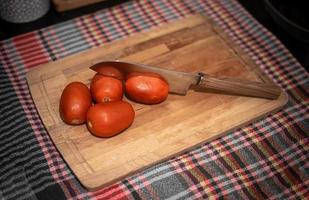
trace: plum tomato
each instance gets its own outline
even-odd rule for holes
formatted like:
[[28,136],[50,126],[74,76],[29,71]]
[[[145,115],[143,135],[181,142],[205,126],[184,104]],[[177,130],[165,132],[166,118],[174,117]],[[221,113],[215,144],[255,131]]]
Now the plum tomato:
[[89,131],[94,135],[98,137],[111,137],[121,132],[130,126],[133,122],[135,115],[134,109],[133,109],[132,105],[127,102],[121,100],[115,102],[99,103],[94,105],[88,110],[87,115],[87,126]]
[[87,86],[84,84],[80,82],[72,82],[65,87],[62,93],[60,100],[59,110],[61,119],[66,123],[72,125],[76,125],[85,123],[86,119],[86,115],[89,108],[92,104],[92,100],[90,92]]
[[91,94],[95,102],[99,103],[115,101],[121,100],[123,96],[123,84],[120,80],[115,78],[102,75],[98,73],[93,77],[93,78],[91,82],[90,87]]
[[120,80],[124,80],[124,75],[120,70],[115,67],[107,65],[104,65],[100,66],[101,64],[99,63],[94,66],[97,66],[96,71],[100,74],[102,75],[111,77],[116,78]]
[[168,84],[163,77],[158,74],[152,73],[142,73],[138,72],[138,73],[135,72],[128,75],[125,83],[126,95],[131,99],[134,101],[145,104],[157,104],[162,102],[167,98],[169,89],[169,85]]

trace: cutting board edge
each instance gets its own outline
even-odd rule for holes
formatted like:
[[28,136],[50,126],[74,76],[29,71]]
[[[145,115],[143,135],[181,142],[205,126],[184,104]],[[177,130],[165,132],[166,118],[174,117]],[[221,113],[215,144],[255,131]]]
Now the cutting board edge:
[[[35,89],[32,87],[30,87],[28,80],[28,72],[26,75],[26,80],[27,80],[26,82],[28,86],[30,93],[31,99],[33,102],[35,106],[35,108],[38,114],[38,116],[40,120],[43,124],[44,128],[49,135],[51,135],[48,132],[46,127],[48,127],[45,122],[41,116],[41,112],[39,108],[38,104],[34,99],[34,95],[35,97],[34,93],[36,92],[32,91]],[[53,141],[52,142],[55,144]]]
[[[117,178],[99,185],[97,184],[89,184],[82,178],[84,177],[79,177],[79,180],[82,185],[90,191],[95,191],[99,189],[103,188],[109,185],[116,183],[116,182],[135,174],[147,169],[155,165],[168,160],[174,157],[175,157],[179,156],[185,152],[192,150],[204,144],[204,143],[212,141],[228,134],[229,133],[249,124],[256,122],[269,115],[277,112],[283,108],[288,102],[288,96],[286,92],[282,91],[281,90],[281,94],[277,100],[281,104],[278,104],[278,106],[267,112],[262,114],[254,119],[249,120],[242,123],[237,126],[230,129],[226,130],[219,134],[215,136],[209,138],[190,147],[182,149],[179,152],[169,156],[163,158],[148,165],[146,165],[136,170],[130,172]],[[91,175],[96,176],[96,173]],[[72,171],[74,170],[71,167]]]

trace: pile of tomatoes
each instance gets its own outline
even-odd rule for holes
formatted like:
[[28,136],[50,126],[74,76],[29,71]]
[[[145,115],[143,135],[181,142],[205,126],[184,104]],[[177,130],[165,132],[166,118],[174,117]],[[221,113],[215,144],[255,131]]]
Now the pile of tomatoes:
[[60,101],[59,110],[61,119],[66,123],[70,125],[78,125],[86,123],[88,130],[94,135],[100,137],[111,137],[121,132],[129,127],[133,123],[135,116],[135,112],[132,106],[129,102],[122,100],[125,93],[127,98],[136,102],[146,104],[157,104],[162,102],[168,97],[169,85],[159,74],[151,73],[145,73],[135,72],[125,75],[119,70],[112,66],[101,66],[97,74],[91,79],[90,90],[84,83],[78,82],[72,82],[66,86],[62,93]]

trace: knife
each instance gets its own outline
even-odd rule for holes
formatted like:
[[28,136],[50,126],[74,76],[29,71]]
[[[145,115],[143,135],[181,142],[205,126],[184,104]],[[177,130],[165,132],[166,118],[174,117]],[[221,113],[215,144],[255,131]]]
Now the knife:
[[126,62],[116,60],[114,61],[106,61],[100,62],[90,67],[93,71],[99,72],[101,67],[108,66],[112,66],[118,69],[126,74],[133,72],[150,72],[159,74],[168,82],[169,86],[169,92],[181,95],[186,95],[187,91],[191,88],[195,88],[195,90],[213,91],[223,93],[237,95],[254,97],[270,99],[277,99],[281,93],[281,89],[277,86],[273,84],[262,83],[250,81],[227,77],[218,77],[211,75],[203,73],[188,73],[160,68],[138,63]]

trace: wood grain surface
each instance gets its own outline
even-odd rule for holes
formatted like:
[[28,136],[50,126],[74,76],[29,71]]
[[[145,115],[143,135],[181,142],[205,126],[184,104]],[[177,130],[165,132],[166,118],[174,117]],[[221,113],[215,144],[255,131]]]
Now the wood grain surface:
[[198,145],[224,135],[232,130],[254,121],[281,108],[287,101],[287,97],[284,92],[277,100],[271,100],[230,95],[224,95],[217,91],[208,90],[204,91],[196,91],[193,86],[186,96],[170,95],[165,102],[157,105],[144,105],[132,102],[137,117],[131,127],[115,137],[107,139],[97,138],[88,132],[85,125],[77,126],[68,126],[61,121],[58,110],[60,96],[65,85],[72,81],[81,81],[89,85],[94,72],[88,68],[95,63],[104,60],[118,59],[126,61],[139,62],[164,68],[178,70],[186,72],[201,72],[213,75],[218,75],[234,77],[249,80],[269,83],[270,81],[249,58],[246,54],[239,49],[229,38],[204,16],[192,16],[170,23],[145,32],[139,33],[121,40],[35,68],[26,75],[33,99],[45,126],[61,154],[82,184],[90,190],[94,190],[112,183],[138,171],[146,168],[183,152]]

